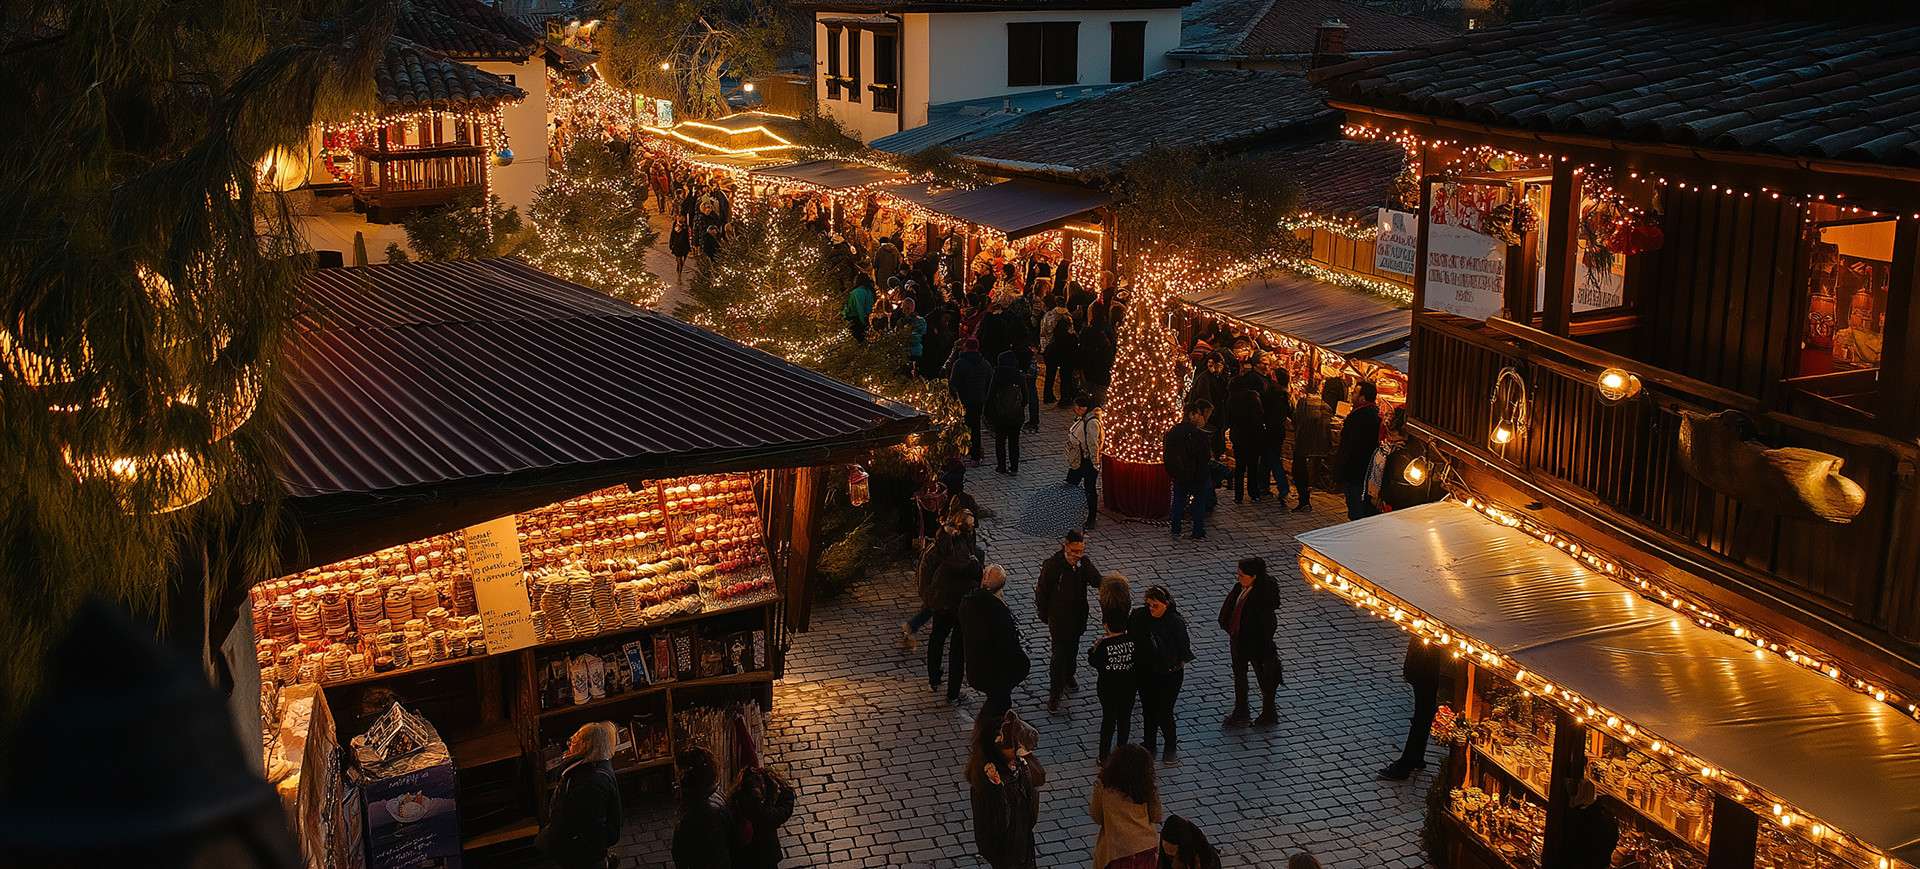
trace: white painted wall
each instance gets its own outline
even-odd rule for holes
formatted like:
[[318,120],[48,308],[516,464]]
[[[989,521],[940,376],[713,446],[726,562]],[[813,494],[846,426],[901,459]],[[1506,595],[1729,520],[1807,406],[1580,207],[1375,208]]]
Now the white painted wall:
[[524,63],[492,62],[473,62],[478,69],[500,76],[511,76],[514,84],[529,95],[522,102],[506,107],[503,112],[505,129],[515,160],[509,167],[493,167],[493,192],[507,205],[516,206],[523,220],[528,218],[535,191],[547,184],[547,80],[544,60],[537,56]]
[[[928,105],[1008,94],[1055,90],[1065,86],[1007,87],[1007,23],[1079,21],[1078,86],[1110,84],[1111,23],[1118,21],[1146,21],[1144,74],[1149,76],[1174,67],[1164,53],[1178,46],[1181,37],[1179,9],[1149,9],[905,14],[900,42],[904,67],[901,115],[873,111],[872,94],[865,89],[873,80],[872,34],[863,33],[860,41],[862,82],[861,102],[827,98],[825,75],[829,30],[821,21],[828,18],[848,19],[844,13],[816,13],[815,63],[816,105],[865,142],[928,123]],[[847,71],[852,29],[842,28],[842,74]]]

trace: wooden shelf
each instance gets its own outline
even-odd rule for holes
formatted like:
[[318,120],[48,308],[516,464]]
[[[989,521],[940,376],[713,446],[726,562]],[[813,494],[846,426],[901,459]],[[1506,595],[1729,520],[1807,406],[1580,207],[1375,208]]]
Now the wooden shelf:
[[553,649],[579,644],[606,642],[625,635],[654,630],[663,627],[706,618],[738,612],[742,612],[772,604],[779,600],[779,595],[775,594],[755,601],[680,615],[645,623],[634,627],[627,627],[583,637],[578,636],[563,640],[551,640],[533,645],[533,649]]
[[526,818],[471,837],[463,837],[462,850],[473,850],[533,838],[539,833],[539,824],[534,818]]
[[564,714],[589,710],[621,703],[676,688],[697,688],[760,682],[772,682],[776,677],[771,669],[743,673],[653,684],[645,688],[579,704],[543,710],[538,715],[543,719]]
[[1508,766],[1500,757],[1476,744],[1470,744],[1473,756],[1481,760],[1487,765],[1496,769],[1507,778],[1518,784],[1537,799],[1544,802],[1546,798],[1533,783],[1520,775],[1518,771]]
[[673,765],[674,759],[671,754],[647,760],[628,766],[616,768],[614,773],[618,776],[623,776],[635,774],[645,771]]
[[521,754],[521,743],[510,722],[501,723],[472,729],[453,734],[447,741],[456,769],[466,769],[482,765],[518,758]]
[[1595,782],[1596,789],[1601,796],[1618,808],[1620,812],[1629,814],[1642,820],[1650,827],[1657,831],[1660,837],[1681,845],[1704,856],[1707,849],[1707,842],[1687,837],[1658,817],[1647,812],[1599,782]]
[[319,683],[323,688],[331,689],[391,678],[401,677],[461,665],[471,664],[484,660],[487,656],[479,656],[469,655],[420,665],[374,673],[366,676],[330,681],[323,681]]

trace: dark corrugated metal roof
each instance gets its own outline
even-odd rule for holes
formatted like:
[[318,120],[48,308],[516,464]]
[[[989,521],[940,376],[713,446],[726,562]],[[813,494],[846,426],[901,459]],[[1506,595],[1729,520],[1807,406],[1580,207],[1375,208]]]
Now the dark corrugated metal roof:
[[1183,295],[1182,303],[1289,335],[1343,355],[1369,355],[1405,342],[1411,331],[1411,311],[1375,296],[1290,273],[1274,273],[1213,290]]
[[905,177],[903,173],[873,166],[826,159],[770,168],[755,169],[751,174],[802,182],[833,190],[860,187]]
[[294,498],[389,493],[485,478],[507,478],[527,487],[549,481],[539,472],[574,474],[593,467],[673,467],[676,473],[695,473],[704,458],[723,456],[728,460],[916,431],[926,422],[920,413],[656,312],[640,309],[553,277],[515,259],[390,265],[315,271],[305,283],[311,312],[292,351],[288,406],[279,423],[286,457],[282,485]]

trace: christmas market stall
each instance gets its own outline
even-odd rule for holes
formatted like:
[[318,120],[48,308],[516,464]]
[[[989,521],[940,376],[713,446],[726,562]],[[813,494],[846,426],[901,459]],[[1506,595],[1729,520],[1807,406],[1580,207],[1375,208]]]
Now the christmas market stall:
[[587,722],[611,721],[618,734],[614,765],[624,791],[665,794],[676,752],[696,745],[713,749],[729,772],[754,750],[793,629],[804,629],[827,474],[924,430],[924,415],[684,323],[565,282],[512,259],[318,270],[306,282],[313,312],[291,352],[290,406],[283,416],[285,506],[301,530],[281,576],[252,588],[241,621],[252,628],[269,765],[316,865],[496,865],[528,852],[571,735]]
[[1411,331],[1411,311],[1384,298],[1284,272],[1275,272],[1223,288],[1182,296],[1180,318],[1186,347],[1203,338],[1216,349],[1231,350],[1242,338],[1261,351],[1277,353],[1286,361],[1291,383],[1342,377],[1352,381],[1369,380],[1377,385],[1383,408],[1404,402],[1407,392],[1406,370],[1384,359],[1405,348]]
[[[1825,664],[1776,652],[1777,646],[1601,549],[1566,538],[1520,514],[1470,498],[1413,507],[1299,535],[1303,577],[1430,645],[1448,650],[1465,670],[1436,730],[1451,746],[1427,820],[1450,865],[1462,869],[1554,867],[1597,846],[1585,837],[1601,811],[1619,828],[1612,866],[1886,868],[1920,861],[1920,723],[1879,696],[1835,680]],[[1597,801],[1591,809],[1572,798],[1590,785]]]

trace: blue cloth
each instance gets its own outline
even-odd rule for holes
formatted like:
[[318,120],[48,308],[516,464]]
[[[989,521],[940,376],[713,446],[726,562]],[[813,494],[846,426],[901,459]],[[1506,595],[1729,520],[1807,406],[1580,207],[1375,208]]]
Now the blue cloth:
[[1344,491],[1350,521],[1368,517],[1375,514],[1366,498],[1366,484],[1363,476],[1361,479],[1347,482],[1344,486]]
[[1197,536],[1204,536],[1204,517],[1209,495],[1213,492],[1210,483],[1203,481],[1196,483],[1186,484],[1176,480],[1173,484],[1173,493],[1170,513],[1171,531],[1174,536],[1180,536],[1183,518],[1190,505],[1193,522],[1193,533]]
[[909,356],[918,358],[923,355],[923,340],[928,328],[925,318],[915,314],[909,322],[908,327],[910,338]]
[[857,315],[859,320],[864,321],[868,319],[876,303],[876,295],[873,289],[862,282],[854,287],[850,297],[853,313]]

